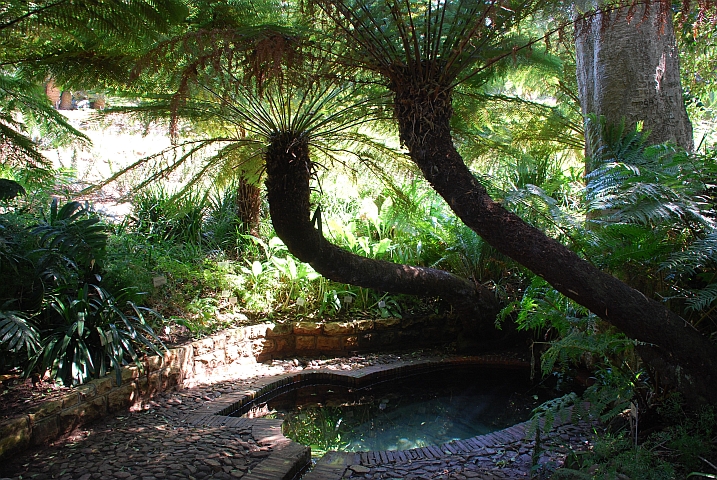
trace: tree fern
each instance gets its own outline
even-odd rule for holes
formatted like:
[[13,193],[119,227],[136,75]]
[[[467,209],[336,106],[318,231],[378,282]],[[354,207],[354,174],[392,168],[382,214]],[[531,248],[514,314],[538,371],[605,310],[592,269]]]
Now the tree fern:
[[[132,171],[143,169],[148,172],[144,180],[134,187],[140,190],[191,162],[197,167],[185,179],[183,189],[176,193],[181,196],[196,186],[222,185],[239,176],[259,182],[263,171],[262,158],[264,145],[278,132],[295,132],[310,140],[317,166],[328,162],[353,167],[357,159],[388,181],[383,164],[388,159],[401,157],[396,151],[373,138],[370,131],[361,129],[362,125],[383,109],[381,97],[374,94],[371,87],[342,81],[330,62],[315,54],[308,61],[313,71],[298,69],[281,55],[301,55],[297,45],[285,45],[279,57],[266,57],[255,61],[271,61],[278,70],[270,77],[253,74],[254,64],[246,61],[261,43],[278,35],[289,38],[290,30],[279,26],[240,26],[203,38],[202,32],[189,32],[160,45],[156,51],[165,58],[176,58],[179,63],[178,74],[160,86],[175,89],[171,95],[146,96],[141,106],[123,110],[150,117],[171,119],[172,131],[176,132],[180,121],[191,125],[195,134],[176,141],[175,145],[161,153],[138,161],[107,179],[104,183],[111,182]],[[147,65],[140,64],[137,68],[146,69]]]
[[146,1],[142,0],[121,1],[117,0],[43,0],[38,2],[9,2],[0,9],[0,125],[0,147],[4,152],[2,163],[9,167],[19,169],[22,175],[28,176],[27,170],[47,171],[50,164],[39,151],[38,138],[45,142],[71,138],[76,141],[87,141],[86,137],[70,126],[64,118],[53,110],[41,87],[48,78],[54,78],[60,86],[71,82],[78,89],[119,82],[121,77],[126,77],[127,68],[123,60],[154,36],[185,16],[188,12],[179,0]]

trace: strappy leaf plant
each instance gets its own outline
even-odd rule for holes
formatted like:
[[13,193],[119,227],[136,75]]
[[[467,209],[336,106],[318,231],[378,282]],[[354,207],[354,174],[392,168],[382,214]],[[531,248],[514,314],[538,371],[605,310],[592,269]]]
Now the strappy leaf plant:
[[60,269],[68,268],[76,273],[81,278],[99,271],[107,240],[108,232],[98,216],[92,214],[87,204],[83,205],[75,201],[66,203],[60,207],[58,199],[54,199],[51,204],[43,223],[32,229],[31,234],[37,236],[40,246],[36,253],[40,255],[36,265],[42,266],[41,277],[60,285],[67,282]]
[[0,289],[0,298],[9,310],[36,312],[42,307],[44,297],[56,288],[67,285],[75,285],[87,280],[96,281],[96,277],[101,271],[101,262],[104,255],[107,238],[106,228],[97,216],[92,214],[87,206],[74,201],[62,205],[54,199],[45,215],[38,219],[27,213],[8,212],[0,216],[0,236],[2,243],[0,250],[0,271],[9,278]]
[[104,375],[111,366],[117,370],[129,360],[139,364],[139,357],[147,352],[158,352],[161,343],[150,326],[153,312],[127,300],[134,294],[131,290],[108,291],[102,285],[103,266],[109,229],[88,207],[77,202],[59,203],[56,199],[42,216],[9,212],[0,216],[0,237],[2,241],[0,252],[0,267],[8,279],[0,290],[0,359],[3,368],[18,367],[27,375],[49,370],[52,377],[61,379],[66,385],[81,383],[90,378]]
[[162,354],[159,346],[163,344],[152,329],[146,316],[155,312],[125,301],[126,291],[113,295],[96,285],[84,284],[77,292],[67,289],[62,289],[54,294],[49,304],[50,309],[44,322],[46,330],[43,336],[41,351],[34,357],[29,369],[38,368],[42,371],[48,370],[52,378],[60,379],[66,385],[82,384],[89,379],[104,376],[110,368],[114,368],[117,384],[121,384],[121,367],[130,361],[142,369],[141,358],[147,353]]

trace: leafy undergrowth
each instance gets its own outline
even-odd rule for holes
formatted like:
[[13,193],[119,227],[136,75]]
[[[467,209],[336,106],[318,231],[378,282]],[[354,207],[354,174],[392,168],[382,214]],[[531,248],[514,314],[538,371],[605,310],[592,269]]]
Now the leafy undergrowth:
[[641,426],[634,416],[627,412],[609,425],[606,433],[598,436],[592,449],[568,456],[564,468],[555,473],[554,479],[601,479],[605,478],[623,480],[669,480],[691,478],[717,478],[717,412],[713,406],[703,407],[686,411],[684,403],[680,401],[679,396],[673,395],[664,400],[655,411],[655,418]]

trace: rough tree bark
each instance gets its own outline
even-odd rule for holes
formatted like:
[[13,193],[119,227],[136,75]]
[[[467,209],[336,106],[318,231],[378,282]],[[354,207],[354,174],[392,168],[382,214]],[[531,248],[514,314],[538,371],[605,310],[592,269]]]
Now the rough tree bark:
[[[601,271],[558,242],[532,227],[491,199],[487,192],[466,166],[453,143],[449,123],[452,113],[450,87],[430,78],[421,78],[407,71],[393,77],[392,88],[395,95],[395,110],[402,142],[408,147],[412,159],[421,169],[425,177],[465,224],[498,250],[547,280],[557,290],[584,306],[640,343],[636,349],[650,368],[659,375],[659,381],[679,389],[689,399],[705,402],[717,397],[717,351],[710,341],[676,314],[610,275]],[[396,66],[394,72],[404,67]]]
[[[604,117],[607,124],[618,124],[624,120],[626,127],[633,128],[639,120],[643,122],[643,130],[651,132],[647,140],[652,144],[670,141],[687,150],[693,149],[692,127],[685,108],[680,80],[679,59],[675,37],[671,10],[662,8],[658,3],[617,9],[598,10],[577,20],[575,38],[578,87],[583,116],[590,114]],[[590,132],[596,143],[586,142],[586,157],[591,158],[595,152],[591,151],[591,146],[601,147],[600,132]]]
[[254,236],[258,236],[261,213],[261,190],[258,186],[248,182],[244,177],[240,177],[237,192],[236,209],[243,233],[247,233]]
[[290,252],[300,260],[310,264],[317,272],[334,281],[391,292],[427,296],[441,296],[463,314],[473,328],[482,329],[486,339],[497,336],[493,324],[498,307],[495,295],[489,289],[441,270],[399,264],[362,257],[346,251],[327,241],[311,221],[310,182],[313,167],[309,155],[307,139],[289,133],[274,136],[265,154],[267,177],[266,184],[272,222],[277,234],[284,242]]

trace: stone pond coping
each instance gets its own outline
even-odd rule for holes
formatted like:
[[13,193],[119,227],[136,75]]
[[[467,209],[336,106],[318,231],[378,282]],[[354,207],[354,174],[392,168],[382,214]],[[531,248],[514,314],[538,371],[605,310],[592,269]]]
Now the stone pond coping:
[[[292,479],[311,464],[310,448],[296,443],[284,437],[281,427],[282,421],[273,419],[233,417],[229,416],[255,400],[261,401],[262,397],[277,390],[288,390],[302,386],[328,383],[356,387],[360,387],[375,383],[433,371],[453,366],[498,366],[502,368],[528,368],[530,363],[521,360],[495,355],[480,356],[454,356],[445,358],[409,360],[388,364],[376,365],[350,371],[319,369],[284,374],[261,379],[249,389],[224,395],[205,407],[207,411],[190,414],[184,421],[195,426],[221,426],[229,428],[251,427],[254,439],[260,444],[271,445],[273,453],[252,471],[251,479],[263,480]],[[402,451],[367,452],[357,453],[330,452],[319,460],[315,468],[304,479],[325,480],[342,478],[344,472],[349,466],[374,465],[398,460],[436,458],[444,452],[454,454],[460,451],[471,451],[501,442],[520,440],[525,436],[526,422],[501,431],[462,441]]]

